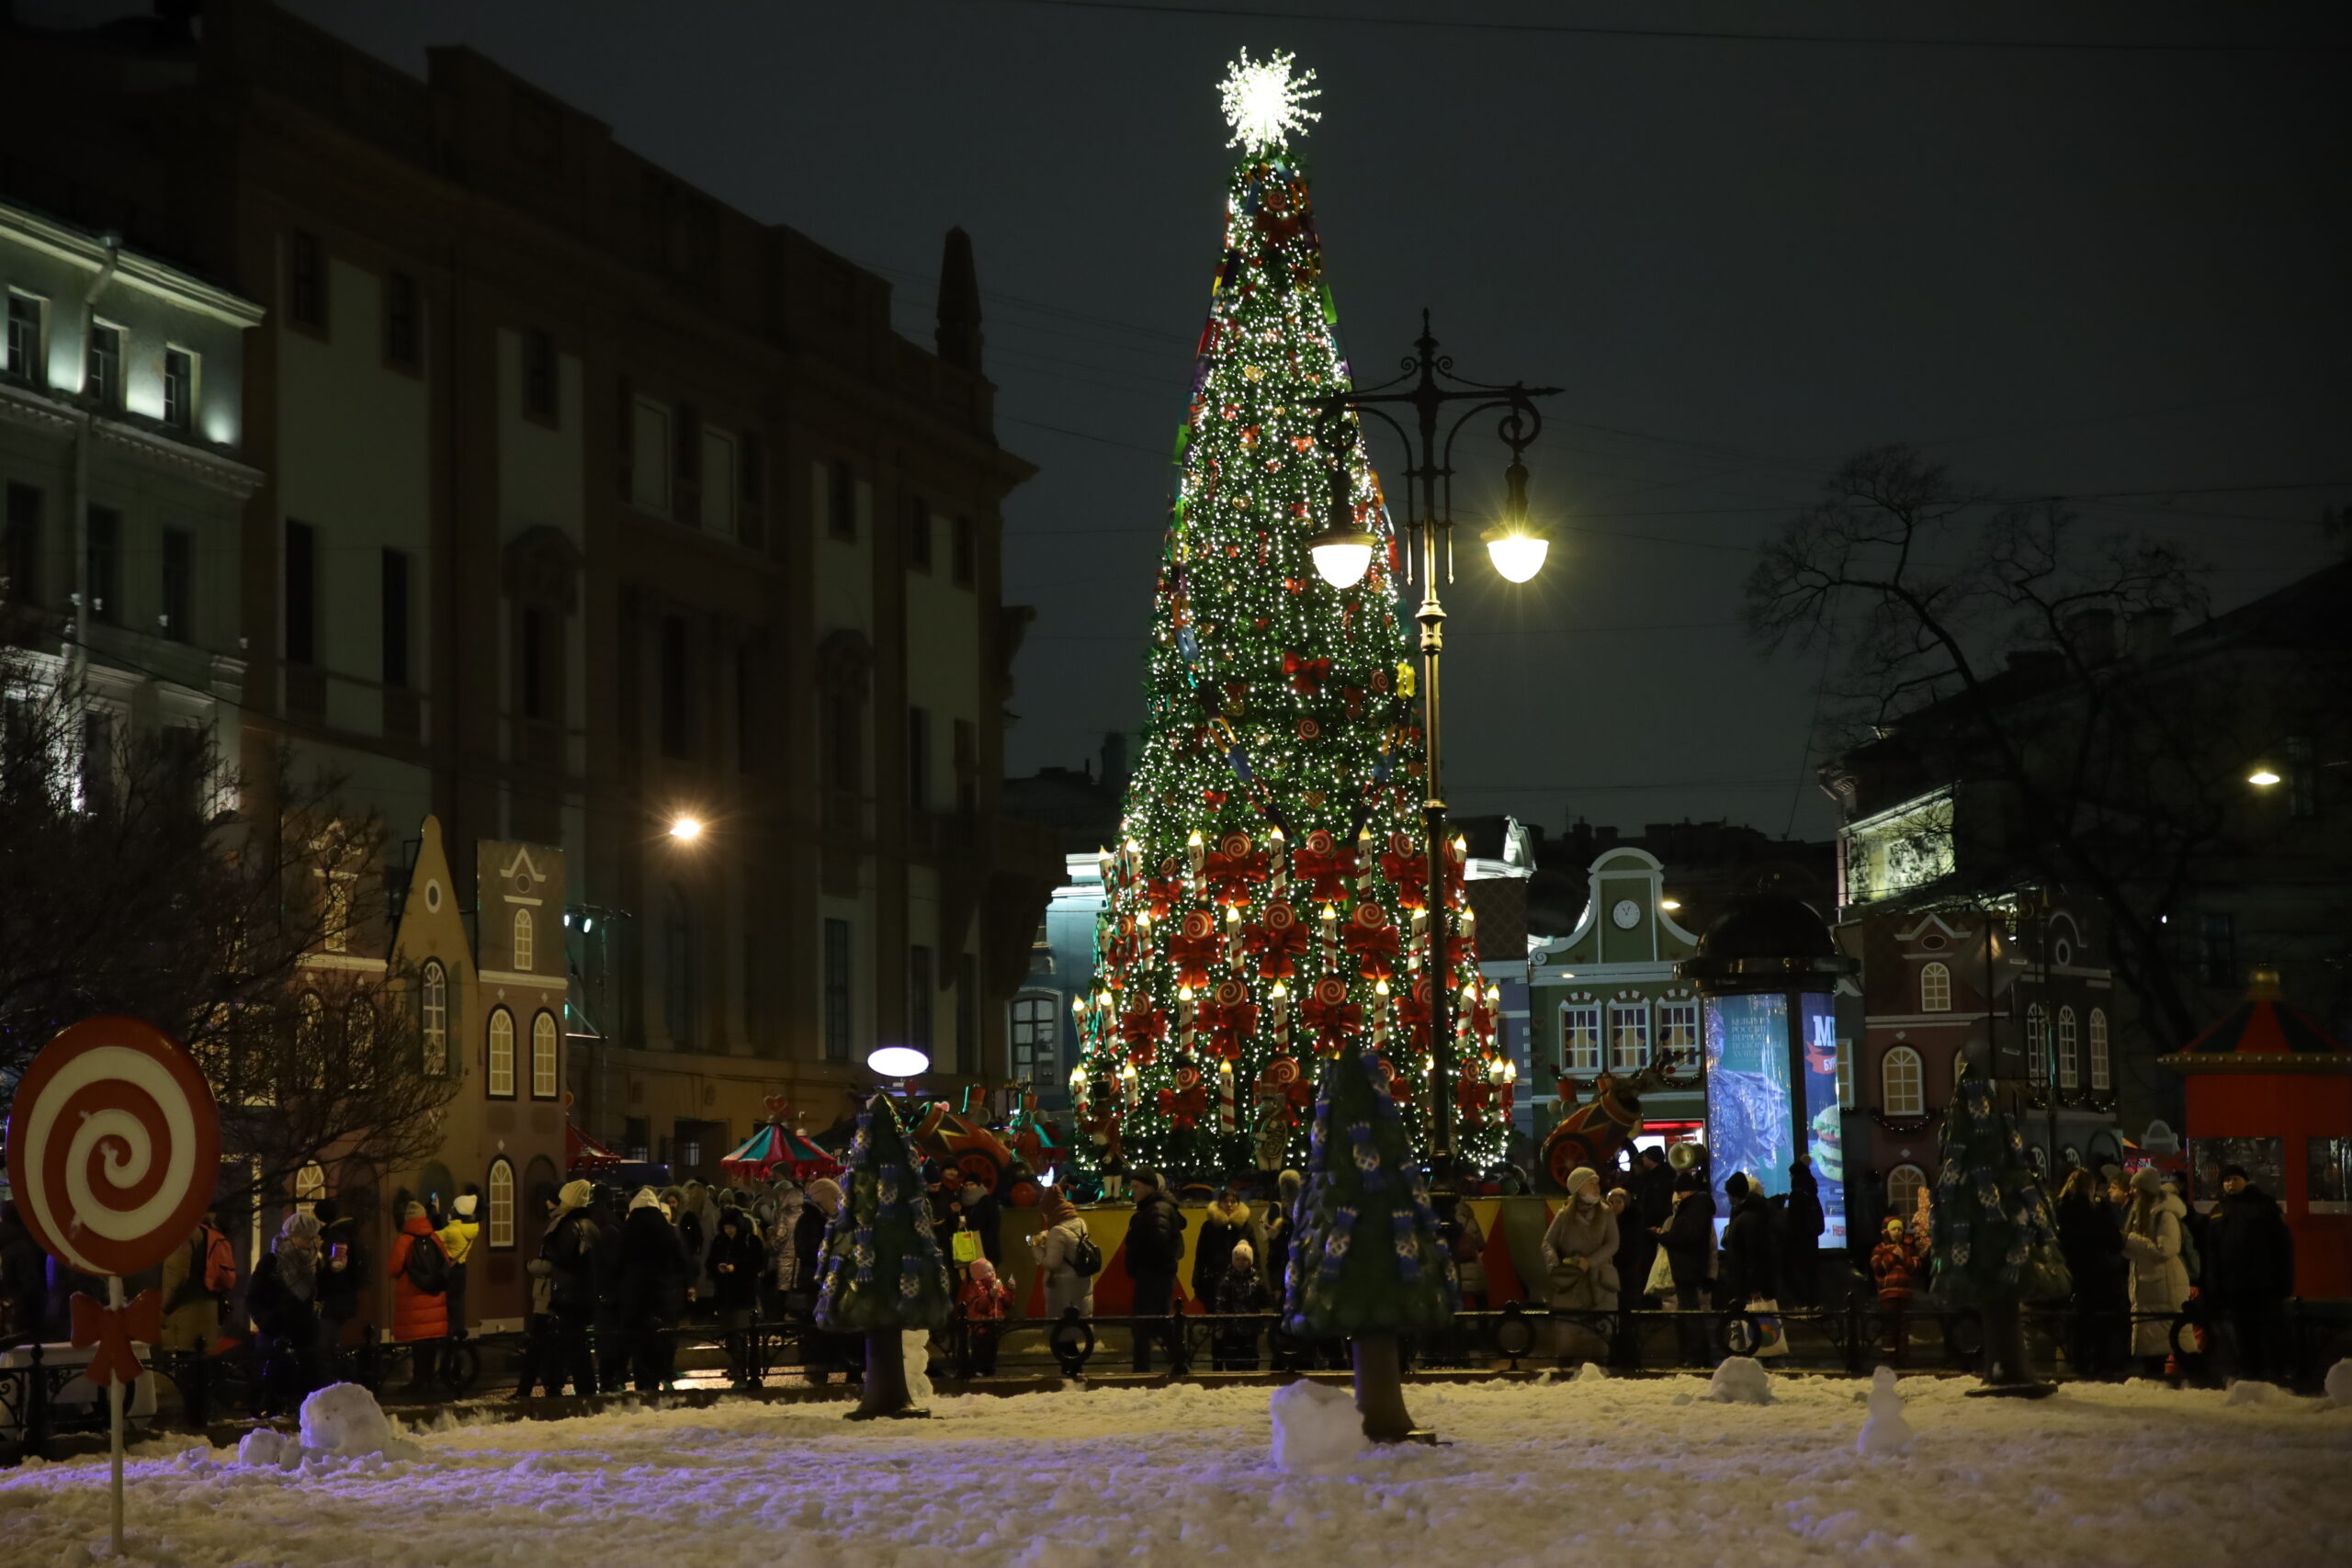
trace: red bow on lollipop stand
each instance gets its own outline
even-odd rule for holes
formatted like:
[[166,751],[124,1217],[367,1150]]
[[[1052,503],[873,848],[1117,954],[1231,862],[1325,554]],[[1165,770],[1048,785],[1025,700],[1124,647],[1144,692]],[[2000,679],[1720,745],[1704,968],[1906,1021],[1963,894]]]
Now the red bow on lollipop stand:
[[96,1348],[85,1374],[93,1384],[101,1387],[119,1382],[128,1388],[143,1371],[133,1343],[156,1344],[162,1332],[161,1293],[149,1288],[122,1307],[110,1307],[84,1293],[70,1297],[71,1344],[76,1348]]

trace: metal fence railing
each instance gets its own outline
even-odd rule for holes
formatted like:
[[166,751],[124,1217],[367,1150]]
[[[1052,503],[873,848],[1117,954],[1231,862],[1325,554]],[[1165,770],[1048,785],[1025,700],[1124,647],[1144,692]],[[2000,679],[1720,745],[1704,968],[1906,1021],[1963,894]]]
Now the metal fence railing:
[[[784,1320],[729,1326],[700,1322],[629,1331],[607,1323],[563,1336],[544,1319],[541,1329],[410,1345],[379,1341],[296,1355],[235,1340],[207,1353],[153,1351],[153,1429],[208,1430],[291,1416],[308,1390],[341,1380],[366,1384],[396,1408],[546,1394],[552,1378],[576,1401],[583,1359],[591,1393],[601,1396],[812,1389],[861,1375],[864,1342]],[[933,1376],[949,1386],[1151,1374],[1200,1379],[1345,1368],[1345,1342],[1294,1338],[1270,1315],[1080,1316],[953,1324],[933,1340]],[[1746,1312],[1555,1312],[1515,1305],[1456,1314],[1446,1327],[1408,1337],[1407,1365],[1419,1375],[1520,1373],[1590,1359],[1627,1374],[1704,1368],[1758,1343],[1763,1325]],[[1844,1307],[1779,1313],[1779,1368],[1860,1374],[1883,1362],[1915,1371],[1973,1371],[1982,1350],[1982,1326],[1973,1312],[1888,1311],[1860,1300]],[[2316,1392],[2335,1359],[2352,1354],[2352,1302],[2290,1302],[2274,1321],[2213,1323],[2199,1312],[2159,1318],[2180,1375],[2196,1382],[2246,1375]],[[81,1376],[85,1358],[52,1344],[0,1348],[0,1463],[58,1451],[106,1431],[106,1404]],[[2089,1314],[2061,1307],[2026,1309],[2029,1347],[2036,1367],[2063,1377],[2117,1377],[2146,1371],[2147,1359],[2130,1353],[2136,1320],[2124,1314]]]

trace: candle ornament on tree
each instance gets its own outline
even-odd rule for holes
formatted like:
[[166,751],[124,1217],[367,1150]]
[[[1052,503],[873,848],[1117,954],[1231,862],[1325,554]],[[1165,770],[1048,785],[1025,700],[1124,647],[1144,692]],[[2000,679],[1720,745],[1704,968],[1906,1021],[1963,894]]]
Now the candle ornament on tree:
[[[1085,1116],[1116,1115],[1126,1161],[1198,1179],[1295,1163],[1306,1154],[1305,1119],[1286,1095],[1253,1093],[1272,1063],[1342,1058],[1378,1039],[1416,1062],[1430,1049],[1424,975],[1430,920],[1446,935],[1439,971],[1453,992],[1478,978],[1461,922],[1465,910],[1459,845],[1434,900],[1419,853],[1423,736],[1411,695],[1409,645],[1396,609],[1397,558],[1387,515],[1352,415],[1328,417],[1308,405],[1350,387],[1307,185],[1286,142],[1317,116],[1304,106],[1317,92],[1286,53],[1256,62],[1244,54],[1221,86],[1238,159],[1187,415],[1176,437],[1177,492],[1155,591],[1147,729],[1125,799],[1121,843],[1102,857],[1107,905],[1097,931],[1098,972],[1109,998],[1080,1019]],[[1334,590],[1316,571],[1309,543],[1338,521],[1373,538],[1373,563],[1354,587]],[[1502,1162],[1507,1128],[1465,1125],[1462,1156],[1473,1169]],[[1404,1125],[1419,1154],[1430,1120],[1427,1094],[1457,1089],[1419,1077]],[[1483,1013],[1468,1055],[1481,1055],[1493,1032]]]

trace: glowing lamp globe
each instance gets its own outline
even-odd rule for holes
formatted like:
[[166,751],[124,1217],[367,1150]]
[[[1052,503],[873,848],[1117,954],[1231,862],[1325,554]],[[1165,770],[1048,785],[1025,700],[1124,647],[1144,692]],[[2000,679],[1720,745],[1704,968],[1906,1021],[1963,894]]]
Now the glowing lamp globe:
[[2258,768],[2248,775],[2247,783],[2256,787],[2267,788],[2273,786],[2281,782],[2281,775],[2270,768],[2266,766]]
[[703,830],[703,824],[695,818],[690,815],[681,815],[673,820],[668,829],[670,837],[681,842],[690,842],[699,838]]
[[1510,582],[1522,584],[1540,573],[1548,554],[1549,541],[1539,535],[1495,530],[1488,533],[1485,539],[1492,562],[1498,574]]
[[885,1077],[901,1079],[917,1077],[929,1069],[931,1062],[926,1053],[915,1048],[900,1045],[888,1045],[877,1048],[869,1054],[865,1063],[871,1070]]
[[1317,573],[1333,588],[1342,590],[1352,588],[1361,581],[1369,569],[1375,543],[1371,534],[1353,527],[1333,527],[1314,537],[1308,545]]

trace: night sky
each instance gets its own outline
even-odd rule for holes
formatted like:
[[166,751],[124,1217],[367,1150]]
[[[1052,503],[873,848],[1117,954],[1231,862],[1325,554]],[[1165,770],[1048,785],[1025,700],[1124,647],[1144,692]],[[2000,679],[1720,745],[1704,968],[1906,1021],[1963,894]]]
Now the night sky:
[[[1144,640],[1191,361],[1218,255],[1227,152],[1214,85],[1237,48],[1295,50],[1324,89],[1308,153],[1343,345],[1365,381],[1408,353],[1423,304],[1465,374],[1562,386],[1532,464],[1533,502],[1560,541],[1543,578],[1511,590],[1468,553],[1453,593],[1447,764],[1455,809],[1625,825],[1697,816],[1819,835],[1832,815],[1808,776],[1819,662],[1758,657],[1735,625],[1752,548],[1855,449],[1905,439],[2007,493],[2077,495],[2099,525],[2162,530],[2211,556],[2221,609],[2326,562],[2319,512],[2352,501],[2352,299],[2343,7],[1623,5],[1315,0],[1163,13],[1028,0],[860,0],[853,5],[412,1],[292,7],[421,75],[427,43],[466,43],[611,124],[622,141],[755,218],[789,224],[894,280],[901,331],[927,346],[941,231],[960,222],[975,236],[1003,441],[1043,468],[1007,507],[1007,597],[1041,611],[1019,667],[1010,769],[1080,763],[1106,730],[1140,723]],[[2307,48],[2148,51],[1620,36],[1374,22],[1409,17],[1659,28],[2248,44],[2301,39]],[[1461,460],[1475,513],[1499,493],[1500,447],[1473,441]]]

